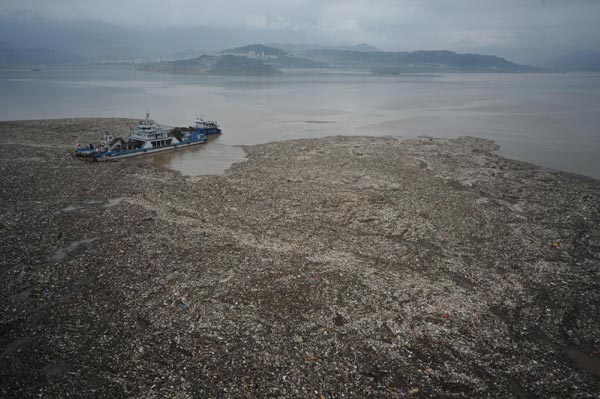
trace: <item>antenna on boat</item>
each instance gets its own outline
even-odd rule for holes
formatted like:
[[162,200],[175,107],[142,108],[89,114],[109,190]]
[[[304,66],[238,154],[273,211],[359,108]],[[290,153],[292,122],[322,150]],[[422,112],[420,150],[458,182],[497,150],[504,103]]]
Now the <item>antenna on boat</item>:
[[146,121],[150,120],[149,119],[149,111],[147,111],[146,114]]

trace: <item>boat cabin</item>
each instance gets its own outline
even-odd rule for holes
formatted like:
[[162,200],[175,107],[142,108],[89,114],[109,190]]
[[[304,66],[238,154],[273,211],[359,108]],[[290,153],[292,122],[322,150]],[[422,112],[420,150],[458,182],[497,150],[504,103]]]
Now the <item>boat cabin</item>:
[[179,142],[176,138],[169,135],[169,129],[163,127],[157,124],[153,120],[149,119],[149,113],[146,114],[146,119],[139,121],[137,128],[130,131],[128,138],[131,143],[133,148],[143,148],[148,149],[164,147],[179,143]]

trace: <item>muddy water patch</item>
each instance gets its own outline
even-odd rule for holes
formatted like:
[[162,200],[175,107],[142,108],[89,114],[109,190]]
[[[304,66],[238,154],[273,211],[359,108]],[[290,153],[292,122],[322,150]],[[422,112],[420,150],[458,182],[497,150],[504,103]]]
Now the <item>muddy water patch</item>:
[[53,363],[47,365],[42,369],[47,379],[52,380],[56,379],[60,379],[66,376],[68,371],[68,366],[63,363]]
[[8,344],[0,354],[0,367],[7,366],[11,357],[16,353],[19,353],[20,350],[32,342],[32,336],[25,336]]
[[23,302],[27,300],[31,295],[32,291],[31,289],[27,289],[15,294],[11,295],[8,299],[14,302]]
[[177,171],[186,176],[215,175],[221,175],[234,164],[246,160],[246,152],[240,147],[236,147],[213,142],[193,147],[165,152],[145,157],[145,161]]
[[596,377],[600,377],[600,359],[590,356],[575,348],[565,348],[564,351],[567,355],[572,361],[575,367],[585,370],[595,375]]
[[538,397],[534,396],[524,389],[522,385],[513,377],[509,377],[508,380],[513,392],[514,396],[519,399],[535,399]]
[[59,249],[50,257],[50,261],[57,263],[61,262],[65,259],[68,254],[78,249],[80,246],[88,244],[97,240],[97,236],[93,238],[80,240],[72,242],[69,246]]

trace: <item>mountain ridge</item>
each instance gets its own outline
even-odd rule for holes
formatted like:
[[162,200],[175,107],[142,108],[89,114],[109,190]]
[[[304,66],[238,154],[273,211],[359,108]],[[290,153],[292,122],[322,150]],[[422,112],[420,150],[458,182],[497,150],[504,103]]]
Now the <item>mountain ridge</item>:
[[[329,49],[306,50],[293,55],[281,49],[260,44],[249,45],[222,50],[215,56],[206,55],[192,59],[179,60],[147,67],[151,70],[169,71],[179,73],[206,72],[213,67],[224,57],[237,57],[242,59],[230,58],[225,62],[234,63],[225,69],[228,74],[254,74],[253,70],[260,70],[260,74],[279,73],[278,68],[322,68],[333,67],[338,68],[368,70],[375,74],[386,74],[443,72],[508,73],[537,72],[537,68],[516,64],[495,55],[467,54],[460,54],[448,50],[399,52],[365,51]],[[241,62],[244,57],[253,62]],[[244,72],[245,67],[250,68],[248,73]],[[269,66],[276,69],[267,68],[263,66]]]
[[536,72],[537,68],[513,63],[503,58],[493,55],[469,54],[462,54],[447,50],[421,50],[409,52],[368,52],[333,50],[311,50],[306,55],[313,59],[326,62],[335,67],[348,67],[368,69],[377,73],[431,72]]

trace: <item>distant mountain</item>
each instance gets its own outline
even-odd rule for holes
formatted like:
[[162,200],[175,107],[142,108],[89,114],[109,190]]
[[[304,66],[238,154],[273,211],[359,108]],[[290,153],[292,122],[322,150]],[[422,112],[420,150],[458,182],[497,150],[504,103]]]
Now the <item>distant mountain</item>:
[[281,74],[281,71],[274,67],[275,66],[268,65],[256,59],[232,55],[223,55],[207,73],[221,75],[235,75],[258,76],[264,76]]
[[286,52],[280,49],[259,44],[254,44],[220,51],[218,54],[223,55],[231,55],[242,56],[259,59],[280,58],[288,56]]
[[86,58],[73,52],[55,50],[44,48],[25,48],[17,47],[9,43],[3,42],[0,46],[0,64],[65,64],[82,63],[86,61]]
[[206,73],[213,74],[236,75],[256,75],[261,76],[266,75],[279,74],[282,72],[277,68],[314,68],[327,67],[327,64],[301,58],[291,57],[263,60],[242,56],[237,56],[229,54],[217,56],[205,55],[194,58],[174,61],[154,63],[147,63],[138,65],[138,69],[146,71],[171,73],[180,74],[202,74]]
[[273,59],[263,60],[264,63],[270,65],[274,66],[278,68],[301,68],[305,69],[318,68],[328,68],[329,64],[325,62],[321,61],[317,61],[306,58],[300,57],[289,56]]
[[156,72],[161,72],[181,74],[202,74],[246,76],[264,76],[277,75],[283,73],[278,69],[271,65],[266,64],[261,60],[244,56],[240,56],[229,54],[216,56],[204,55],[194,58],[175,61],[143,64],[137,66],[140,70]]
[[164,62],[140,64],[136,67],[140,70],[152,72],[159,72],[179,74],[204,74],[214,67],[220,57],[207,55],[203,55],[195,58]]
[[307,57],[316,60],[326,62],[335,67],[368,69],[375,73],[386,74],[392,74],[412,72],[533,72],[538,69],[531,67],[518,65],[496,56],[473,54],[460,54],[445,50],[437,51],[391,52],[368,52],[332,50],[313,50],[306,53]]
[[280,43],[272,43],[268,45],[285,51],[291,54],[299,56],[304,56],[308,52],[314,50],[336,50],[349,51],[372,52],[381,52],[381,50],[375,47],[365,43],[355,45],[345,46],[335,46],[319,44],[302,44]]
[[186,49],[186,50],[168,54],[168,57],[172,60],[190,59],[199,57],[208,53],[210,53],[208,51],[204,50],[190,49]]
[[208,67],[212,67],[222,57],[207,55],[202,55],[195,58],[172,61],[167,62],[164,64],[175,65],[203,65]]
[[329,66],[326,62],[318,61],[300,57],[296,57],[281,49],[260,44],[255,44],[224,50],[218,53],[221,55],[232,55],[260,60],[264,63],[279,68],[326,68]]
[[563,55],[546,63],[545,66],[556,70],[567,71],[600,71],[600,51],[585,50]]
[[[147,64],[141,67],[145,70],[175,73],[214,73],[230,75],[265,75],[282,73],[278,68],[321,68],[330,66],[348,69],[366,69],[377,74],[389,74],[435,72],[493,72],[497,73],[516,72],[536,72],[536,68],[516,64],[496,56],[473,54],[460,54],[448,51],[383,52],[379,51],[357,51],[326,49],[308,50],[303,51],[304,57],[293,56],[283,50],[259,44],[254,44],[221,51],[215,56],[206,55],[190,59],[152,64]],[[365,49],[371,48],[360,45]]]
[[365,43],[349,46],[344,46],[336,47],[335,49],[347,51],[369,52],[382,52],[381,50],[376,47],[370,45]]

